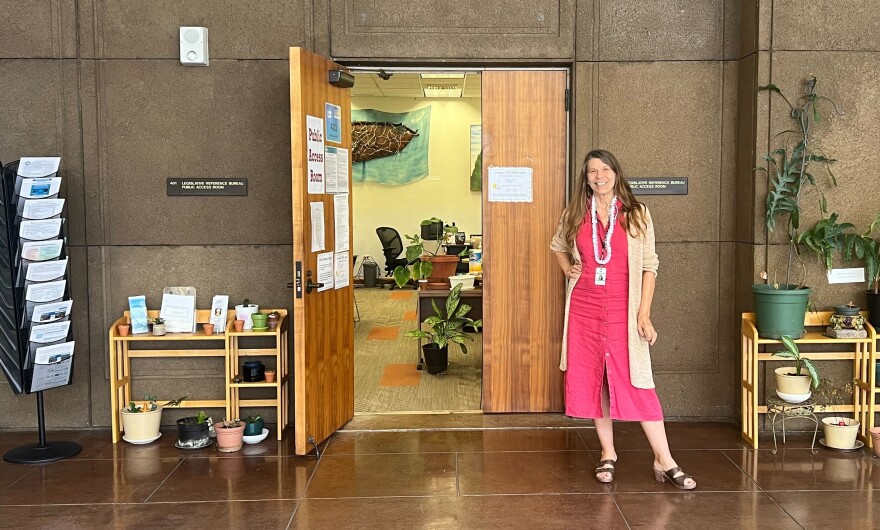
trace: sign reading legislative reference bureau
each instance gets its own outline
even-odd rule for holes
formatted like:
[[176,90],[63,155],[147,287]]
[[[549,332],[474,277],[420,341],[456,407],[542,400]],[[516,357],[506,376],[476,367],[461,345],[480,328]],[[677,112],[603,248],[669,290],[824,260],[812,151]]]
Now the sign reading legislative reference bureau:
[[650,177],[646,178],[627,178],[634,195],[688,195],[688,179],[684,177]]
[[184,178],[167,178],[167,196],[248,196],[247,178],[228,178],[206,179]]

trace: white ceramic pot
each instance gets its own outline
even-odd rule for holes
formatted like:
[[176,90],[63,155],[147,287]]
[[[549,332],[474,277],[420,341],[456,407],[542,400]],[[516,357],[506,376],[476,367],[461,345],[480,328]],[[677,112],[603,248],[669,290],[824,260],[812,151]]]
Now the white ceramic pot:
[[449,277],[450,283],[450,288],[455,288],[456,285],[460,284],[462,285],[461,290],[469,290],[474,289],[474,284],[475,276],[470,274],[461,274]]
[[839,417],[828,417],[822,419],[825,441],[827,446],[839,449],[851,449],[855,447],[855,443],[860,424],[857,420],[851,418]]
[[784,394],[801,396],[810,394],[811,379],[809,375],[794,375],[795,368],[790,366],[777,368],[775,371],[775,376],[777,391]]
[[250,304],[246,305],[235,305],[236,319],[244,321],[244,330],[253,330],[253,322],[250,316],[260,311],[259,310],[259,306],[255,304]]
[[159,436],[161,420],[162,408],[160,407],[154,411],[133,413],[127,412],[125,408],[121,412],[123,428],[126,440],[135,443],[139,441],[152,440]]

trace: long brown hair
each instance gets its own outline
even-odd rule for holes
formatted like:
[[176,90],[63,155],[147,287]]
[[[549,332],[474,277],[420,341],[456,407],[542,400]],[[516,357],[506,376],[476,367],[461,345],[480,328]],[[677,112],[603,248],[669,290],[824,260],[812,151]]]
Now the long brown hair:
[[604,150],[593,150],[586,155],[581,168],[571,200],[563,215],[564,233],[566,241],[570,248],[574,248],[577,234],[585,220],[585,216],[589,209],[589,202],[592,198],[593,192],[589,185],[587,173],[588,166],[590,159],[599,159],[610,167],[614,172],[616,176],[614,191],[621,205],[621,210],[624,215],[618,217],[621,225],[631,236],[636,237],[643,235],[647,228],[645,206],[635,198],[618,161],[611,152]]

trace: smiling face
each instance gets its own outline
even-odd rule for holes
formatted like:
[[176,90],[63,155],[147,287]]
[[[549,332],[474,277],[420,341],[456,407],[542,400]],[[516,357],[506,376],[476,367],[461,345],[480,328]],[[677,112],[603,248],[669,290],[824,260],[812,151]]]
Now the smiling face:
[[613,193],[617,178],[615,171],[605,162],[599,158],[592,158],[588,161],[587,174],[587,182],[593,194],[604,196]]

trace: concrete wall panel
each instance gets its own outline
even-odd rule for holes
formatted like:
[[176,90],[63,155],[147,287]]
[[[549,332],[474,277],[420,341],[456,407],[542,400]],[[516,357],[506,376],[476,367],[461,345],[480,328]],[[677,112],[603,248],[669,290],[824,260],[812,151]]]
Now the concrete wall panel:
[[76,43],[77,33],[75,3],[68,0],[30,0],[3,2],[0,18],[3,22],[3,29],[0,33],[0,58],[63,58],[76,57]]
[[773,10],[773,48],[777,50],[829,50],[852,51],[880,51],[880,34],[877,30],[880,25],[880,6],[875,2],[860,0],[823,0],[808,2],[800,0],[774,0],[772,4]]
[[417,59],[422,62],[440,59],[530,59],[534,60],[571,59],[575,54],[574,39],[576,11],[575,0],[555,0],[517,1],[491,0],[464,3],[451,0],[414,0],[403,5],[395,0],[346,0],[331,3],[330,31],[331,53],[334,58],[373,58],[394,57],[402,59]]

